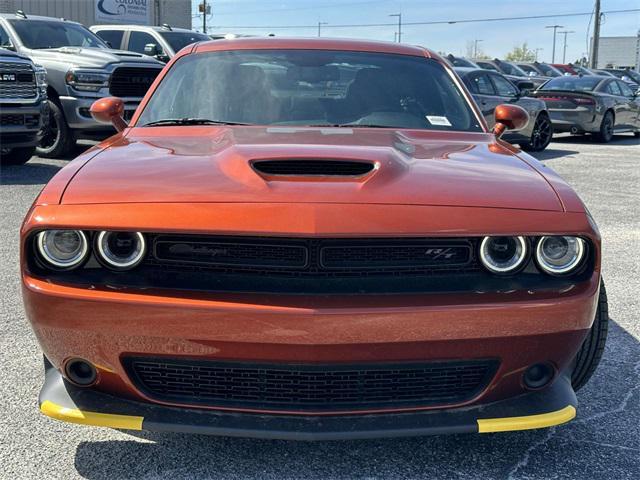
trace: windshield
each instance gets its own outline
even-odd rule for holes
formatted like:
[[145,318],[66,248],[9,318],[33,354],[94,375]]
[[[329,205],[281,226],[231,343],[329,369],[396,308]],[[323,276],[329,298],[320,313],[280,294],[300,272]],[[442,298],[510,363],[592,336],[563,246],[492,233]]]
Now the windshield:
[[640,74],[636,73],[636,72],[628,70],[608,70],[607,72],[614,76],[619,78],[622,79],[623,77],[627,77],[631,79],[636,82],[640,82]]
[[186,46],[199,41],[208,41],[212,39],[209,36],[195,32],[182,32],[164,31],[159,33],[169,44],[172,49],[176,53]]
[[556,77],[561,76],[563,75],[561,71],[550,65],[540,63],[542,64],[537,64],[538,68],[542,71],[545,76],[552,77]]
[[43,49],[58,48],[67,46],[84,47],[109,48],[101,39],[84,27],[76,23],[57,21],[35,20],[17,20],[13,19],[8,21],[20,38],[25,47],[32,49]]
[[575,77],[561,76],[563,77],[554,78],[545,83],[540,89],[543,90],[554,90],[577,91],[581,91],[588,92],[593,91],[602,80],[603,79],[593,76]]
[[192,119],[234,123],[267,125],[362,126],[444,130],[483,131],[470,106],[446,70],[439,62],[421,57],[376,53],[312,50],[239,50],[193,54],[179,59],[161,82],[138,121],[138,126],[167,119]]
[[447,57],[453,66],[458,67],[478,68],[478,65],[477,65],[473,62],[467,59],[459,57],[455,57],[449,56],[451,57]]
[[500,62],[500,66],[505,74],[516,76],[528,76],[526,72],[519,67],[513,64],[505,62]]
[[539,73],[538,71],[531,66],[529,65],[523,64],[519,64],[521,65],[518,65],[522,70],[529,74],[533,74],[538,75]]

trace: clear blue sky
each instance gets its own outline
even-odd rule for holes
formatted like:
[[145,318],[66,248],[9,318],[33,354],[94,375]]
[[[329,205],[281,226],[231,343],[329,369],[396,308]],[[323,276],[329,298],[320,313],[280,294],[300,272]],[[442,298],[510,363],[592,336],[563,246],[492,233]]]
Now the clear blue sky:
[[[207,0],[212,6],[212,13],[207,20],[209,32],[226,32],[260,35],[271,33],[281,36],[317,36],[317,22],[328,22],[322,28],[322,36],[361,38],[394,41],[395,26],[385,26],[361,28],[332,28],[331,24],[390,23],[398,20],[388,14],[402,12],[403,22],[449,20],[587,12],[592,12],[594,2],[590,0],[548,0],[526,1],[504,0],[263,0]],[[469,43],[476,39],[483,40],[479,45],[483,52],[491,56],[502,57],[516,45],[526,41],[531,49],[542,48],[539,54],[540,60],[551,61],[553,33],[544,26],[558,24],[576,32],[567,35],[567,62],[580,58],[587,50],[587,31],[589,16],[495,22],[415,26],[404,26],[402,39],[404,43],[420,44],[437,51],[451,52],[458,55],[465,55]],[[635,36],[640,28],[640,12],[607,15],[601,30],[601,36]],[[640,0],[602,0],[602,10],[640,9]],[[558,35],[556,50],[556,61],[562,61],[563,35]],[[194,16],[193,28],[200,30],[202,26],[202,16]],[[274,28],[285,25],[312,25],[304,28]],[[201,0],[192,0],[194,15]],[[239,26],[263,26],[266,28],[236,28]]]

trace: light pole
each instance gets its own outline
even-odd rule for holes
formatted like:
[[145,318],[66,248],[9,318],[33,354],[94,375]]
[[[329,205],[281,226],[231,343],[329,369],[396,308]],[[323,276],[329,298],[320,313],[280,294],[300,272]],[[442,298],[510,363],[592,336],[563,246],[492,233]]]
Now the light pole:
[[401,38],[402,32],[401,27],[402,29],[402,14],[400,13],[396,13],[398,14],[391,14],[388,16],[393,17],[398,17],[398,33],[397,40],[398,38],[398,43],[401,43]]
[[538,59],[539,52],[544,50],[544,48],[536,48],[535,51],[535,60],[537,63]]
[[328,25],[328,23],[326,22],[320,22],[319,20],[318,25],[317,36],[320,37],[321,37],[321,26],[324,25]]
[[557,33],[559,33],[564,35],[563,55],[563,64],[567,63],[566,62],[566,58],[567,38],[567,34],[574,33],[576,32],[572,31],[561,31]]
[[478,43],[484,41],[481,39],[475,39],[474,41],[474,45],[473,54],[474,58],[478,58]]
[[553,42],[552,59],[552,63],[555,63],[555,58],[556,38],[556,33],[558,28],[564,28],[564,26],[560,25],[552,25],[544,27],[547,28],[552,28],[553,30]]

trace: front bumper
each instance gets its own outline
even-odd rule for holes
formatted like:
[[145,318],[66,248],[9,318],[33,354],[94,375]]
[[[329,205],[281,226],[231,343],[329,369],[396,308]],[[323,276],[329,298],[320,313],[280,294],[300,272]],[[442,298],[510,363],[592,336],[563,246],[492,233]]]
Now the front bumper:
[[566,423],[575,417],[577,400],[568,378],[563,376],[547,389],[488,404],[471,407],[410,413],[330,416],[303,416],[244,414],[171,407],[128,400],[88,389],[79,389],[67,383],[56,369],[48,365],[38,403],[42,413],[55,419],[72,423],[121,429],[208,434],[226,436],[315,441],[432,435],[452,433],[487,433],[542,428]]
[[41,140],[47,127],[49,113],[47,101],[44,99],[32,104],[3,104],[0,113],[2,117],[10,117],[13,119],[12,124],[5,124],[3,120],[0,130],[0,143],[3,148],[30,147],[37,145]]

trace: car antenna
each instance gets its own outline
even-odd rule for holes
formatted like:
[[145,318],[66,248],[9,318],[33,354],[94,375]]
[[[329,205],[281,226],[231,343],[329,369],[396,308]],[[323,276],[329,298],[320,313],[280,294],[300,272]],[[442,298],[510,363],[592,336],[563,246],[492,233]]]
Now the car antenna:
[[163,23],[162,26],[162,28],[167,30],[172,31],[172,27],[168,24],[167,23]]
[[23,10],[17,10],[15,15],[18,17],[25,19],[27,19],[27,15],[25,14]]

